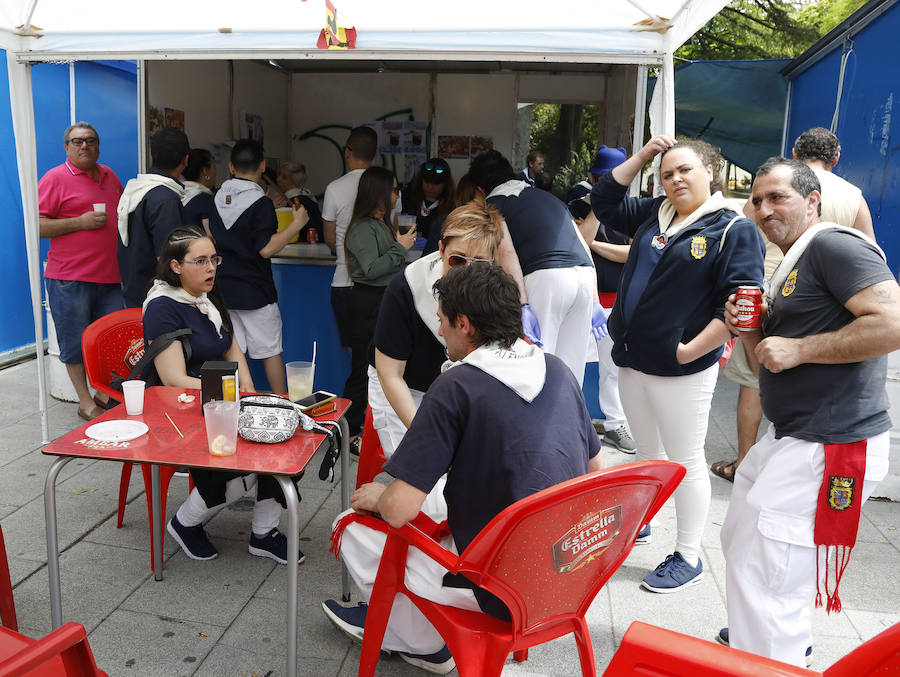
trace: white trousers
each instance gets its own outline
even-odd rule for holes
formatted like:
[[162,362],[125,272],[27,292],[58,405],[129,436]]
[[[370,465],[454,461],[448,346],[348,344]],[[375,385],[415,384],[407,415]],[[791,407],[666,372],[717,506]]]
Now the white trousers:
[[[367,372],[368,378],[368,400],[373,416],[373,426],[378,434],[381,445],[386,458],[390,458],[405,434],[407,428],[394,411],[381,386],[377,371],[374,367],[370,365]],[[409,389],[416,407],[420,406],[424,393],[414,389]]]
[[[816,507],[825,464],[823,445],[790,437],[775,438],[773,425],[764,437],[751,448],[736,472],[729,509],[721,531],[721,540],[726,561],[726,586],[729,638],[732,647],[803,667],[806,648],[811,645],[811,606],[816,594],[816,549],[813,538]],[[885,432],[868,440],[865,479],[862,489],[862,501],[866,500],[887,473],[891,433]],[[819,569],[823,578],[825,562],[822,556]]]
[[[446,643],[427,619],[405,595],[400,594],[395,597],[382,645],[382,649],[418,654],[429,654],[438,652]],[[441,604],[472,611],[481,611],[472,590],[442,587],[443,577],[448,571],[416,548],[408,548],[405,583],[409,590],[419,596]],[[352,522],[344,531],[341,541],[341,556],[366,602],[370,599],[380,560],[386,540],[386,534]],[[452,537],[448,535],[441,540],[441,546],[457,554]]]
[[609,336],[604,336],[596,342],[598,357],[598,403],[605,417],[604,426],[607,431],[615,430],[626,423],[626,417],[621,402],[618,383],[619,379],[619,367],[612,361],[611,352],[614,343]]
[[676,549],[693,567],[699,557],[701,541],[711,497],[711,488],[704,450],[710,408],[718,372],[718,365],[714,364],[705,370],[691,375],[668,377],[651,375],[629,368],[619,368],[619,392],[636,447],[636,457],[638,461],[667,459],[686,467],[686,475],[674,493],[677,525]]
[[581,387],[583,382],[591,325],[591,315],[595,292],[595,270],[591,265],[578,267],[545,269],[532,272],[524,277],[525,287],[529,302],[539,323],[544,351],[558,357],[571,369]]

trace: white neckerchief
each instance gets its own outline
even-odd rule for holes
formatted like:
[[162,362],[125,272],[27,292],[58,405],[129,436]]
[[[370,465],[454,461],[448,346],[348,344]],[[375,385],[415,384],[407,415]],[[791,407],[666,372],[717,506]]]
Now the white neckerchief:
[[146,311],[148,304],[153,300],[160,297],[166,297],[183,304],[195,307],[208,318],[213,325],[219,338],[221,338],[222,317],[219,311],[205,292],[199,297],[193,296],[181,287],[175,287],[162,280],[155,279],[142,307],[142,312]]
[[171,177],[154,173],[147,174],[139,174],[134,178],[128,181],[119,199],[117,214],[119,234],[123,245],[127,247],[129,242],[128,229],[128,217],[136,208],[147,192],[159,186],[165,186],[177,194],[180,200],[185,192],[181,184]]
[[423,199],[421,206],[421,211],[420,209],[421,216],[426,217],[430,214],[430,212],[438,206],[440,202],[439,200],[433,201],[430,205],[426,205],[425,201]]
[[722,209],[731,209],[731,204],[720,191],[713,194],[701,205],[678,224],[673,225],[672,222],[677,215],[677,210],[668,198],[665,198],[658,208],[657,222],[660,233],[664,239],[671,240],[682,230],[706,215]]
[[445,341],[439,334],[438,304],[433,292],[433,284],[442,277],[443,269],[440,250],[419,258],[405,267],[404,274],[412,295],[415,309],[422,321],[440,343],[446,347]]
[[181,200],[184,207],[196,196],[204,193],[211,195],[213,194],[212,190],[208,187],[201,183],[193,181],[185,180],[184,183],[184,194]]
[[224,182],[214,197],[215,206],[226,230],[229,230],[245,211],[258,200],[265,196],[265,191],[252,180],[233,178]]
[[486,199],[496,196],[518,196],[524,189],[534,187],[527,182],[519,179],[512,179],[497,186],[488,194]]
[[781,289],[786,278],[794,268],[800,257],[815,237],[826,230],[838,230],[852,234],[875,246],[882,258],[886,260],[884,252],[873,240],[863,233],[855,229],[828,222],[819,222],[805,230],[791,246],[769,280],[768,287],[766,294],[768,304],[771,308],[777,296],[777,291]]
[[544,386],[546,375],[546,359],[542,350],[536,346],[518,338],[511,348],[507,350],[496,344],[483,345],[471,352],[464,358],[455,362],[449,360],[442,365],[442,373],[461,364],[470,364],[498,380],[513,391],[526,402],[532,402],[540,393]]

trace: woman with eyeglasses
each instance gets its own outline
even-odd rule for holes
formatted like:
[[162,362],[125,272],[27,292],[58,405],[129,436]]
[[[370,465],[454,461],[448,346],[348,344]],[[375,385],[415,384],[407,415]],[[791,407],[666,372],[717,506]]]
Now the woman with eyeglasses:
[[[235,339],[229,314],[215,290],[216,273],[222,261],[211,238],[200,227],[191,226],[173,229],[162,248],[155,279],[143,305],[144,340],[150,345],[165,334],[182,329],[190,329],[190,334],[183,339],[190,345],[190,357],[186,360],[181,340],[175,340],[154,358],[153,365],[163,385],[184,388],[201,388],[200,373],[204,361],[224,360],[238,362],[240,388],[244,391],[255,391],[246,360]],[[190,469],[195,487],[166,528],[190,559],[208,560],[218,556],[217,548],[209,541],[203,525],[225,506],[237,500],[256,484],[257,497],[253,513],[249,553],[287,564],[287,538],[277,529],[285,499],[276,481],[270,477],[200,469]],[[298,553],[299,561],[303,560],[303,553]]]
[[442,158],[432,158],[420,166],[412,181],[404,191],[403,200],[404,212],[416,216],[416,228],[420,236],[427,238],[422,256],[437,251],[441,232],[441,224],[455,205],[455,188],[449,165]]
[[370,167],[361,175],[353,211],[344,241],[347,265],[353,286],[348,297],[348,314],[352,321],[350,332],[351,372],[346,381],[343,396],[353,401],[345,416],[352,436],[361,433],[367,399],[366,395],[367,383],[366,368],[368,363],[369,347],[373,337],[378,311],[385,288],[391,280],[406,264],[406,254],[416,241],[417,233],[415,228],[404,234],[398,234],[390,221],[391,210],[395,207],[399,194],[396,180],[392,172],[382,167]]

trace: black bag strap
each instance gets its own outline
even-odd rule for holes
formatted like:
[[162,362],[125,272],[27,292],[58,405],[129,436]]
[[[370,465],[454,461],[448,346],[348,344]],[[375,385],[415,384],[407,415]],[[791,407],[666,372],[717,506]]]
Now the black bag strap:
[[[143,355],[136,365],[132,368],[126,380],[131,380],[140,378],[147,366],[152,363],[153,359],[157,356],[176,340],[180,340],[185,358],[186,365],[191,358],[192,352],[189,341],[182,340],[193,333],[188,327],[170,332],[161,335],[152,341],[149,346],[145,345],[145,350]],[[113,376],[121,378],[118,374],[113,373]]]

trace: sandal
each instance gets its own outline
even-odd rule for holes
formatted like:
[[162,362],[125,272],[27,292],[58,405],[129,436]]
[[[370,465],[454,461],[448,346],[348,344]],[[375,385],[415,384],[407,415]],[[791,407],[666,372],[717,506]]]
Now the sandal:
[[714,463],[709,467],[712,473],[730,482],[733,482],[737,466],[737,460],[729,462],[729,461],[722,460]]

